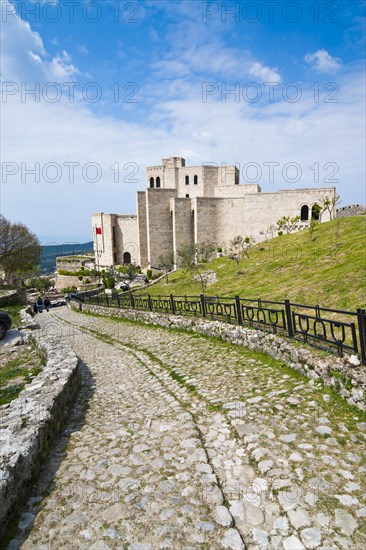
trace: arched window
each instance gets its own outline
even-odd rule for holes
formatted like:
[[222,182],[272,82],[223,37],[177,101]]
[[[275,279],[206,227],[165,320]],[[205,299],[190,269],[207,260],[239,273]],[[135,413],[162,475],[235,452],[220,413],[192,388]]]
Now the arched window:
[[314,204],[312,208],[312,219],[318,221],[320,216],[320,206],[318,204]]
[[189,185],[189,177],[187,174],[185,177],[185,185]]
[[185,197],[188,198],[189,198],[189,194],[186,194]]
[[161,184],[160,186],[160,177],[157,177],[156,180],[156,187],[159,188],[160,188]]
[[123,255],[123,263],[126,264],[131,264],[131,254],[129,252],[125,252]]
[[154,188],[154,179],[152,176],[150,179],[150,188]]
[[197,185],[198,183],[198,176],[196,175],[194,175],[194,185]]
[[303,205],[301,208],[301,221],[307,221],[309,218],[309,207],[307,205]]

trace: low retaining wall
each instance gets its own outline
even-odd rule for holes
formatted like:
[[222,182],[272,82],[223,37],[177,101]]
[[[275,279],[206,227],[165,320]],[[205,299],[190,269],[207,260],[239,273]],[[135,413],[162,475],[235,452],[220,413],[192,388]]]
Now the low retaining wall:
[[26,304],[27,302],[26,291],[10,290],[8,291],[1,291],[0,294],[0,308],[6,306]]
[[355,355],[340,357],[334,356],[323,358],[318,357],[305,348],[299,348],[288,341],[275,335],[258,330],[241,327],[217,321],[211,321],[199,318],[192,318],[176,315],[167,315],[151,312],[144,312],[133,310],[126,310],[86,304],[82,304],[83,311],[135,320],[150,324],[171,328],[185,329],[209,336],[218,337],[226,341],[247,347],[252,350],[266,353],[272,357],[279,360],[313,380],[323,380],[325,386],[332,387],[351,405],[355,406],[361,410],[366,410],[365,396],[366,392],[366,367],[361,365],[359,360]]
[[16,512],[18,507],[28,495],[35,477],[52,440],[62,427],[80,386],[80,376],[78,364],[78,359],[70,347],[64,342],[48,336],[47,341],[38,345],[46,352],[47,362],[41,373],[19,394],[18,398],[12,401],[6,409],[0,409],[0,536],[4,534],[9,521]]

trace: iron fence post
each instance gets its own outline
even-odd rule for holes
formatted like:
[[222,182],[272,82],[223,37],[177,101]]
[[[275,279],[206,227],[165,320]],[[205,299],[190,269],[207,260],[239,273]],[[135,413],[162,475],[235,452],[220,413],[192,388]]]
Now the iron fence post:
[[240,301],[240,297],[239,296],[235,296],[235,300],[237,316],[238,323],[241,327],[243,325],[242,314]]
[[130,300],[131,308],[135,309],[135,302],[134,297],[132,293],[130,293]]
[[292,320],[291,311],[291,306],[289,300],[284,300],[286,315],[288,332],[288,336],[291,338],[295,337],[294,336]]
[[150,310],[152,313],[153,308],[152,310],[152,303],[151,296],[152,295],[148,294],[148,302],[149,312]]
[[365,310],[361,309],[357,309],[357,316],[360,344],[361,360],[362,364],[366,364],[366,315]]
[[173,294],[170,294],[170,300],[172,313],[175,314],[175,307],[174,298]]
[[203,317],[206,317],[206,311],[205,302],[205,298],[203,294],[201,294],[200,297],[201,308]]

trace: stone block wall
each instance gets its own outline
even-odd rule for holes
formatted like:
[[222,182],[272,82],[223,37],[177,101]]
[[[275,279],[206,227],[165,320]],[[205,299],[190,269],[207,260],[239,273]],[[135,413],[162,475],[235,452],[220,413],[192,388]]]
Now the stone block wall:
[[168,253],[173,250],[173,235],[172,218],[170,210],[170,199],[175,196],[175,191],[168,189],[148,189],[146,193],[147,201],[147,217],[148,239],[148,251],[149,261],[152,266],[156,265],[160,256]]
[[88,259],[84,257],[79,257],[81,258],[76,257],[72,258],[73,257],[58,257],[56,261],[57,263],[57,270],[77,271],[81,269],[82,266],[86,267],[86,264],[92,263],[94,269],[94,258]]
[[[75,286],[77,289],[84,288],[85,284],[84,286],[83,282],[76,276],[60,275],[56,272],[55,281],[55,287],[58,292],[62,292],[64,288]],[[97,283],[100,279],[98,275],[94,277],[89,275],[85,275],[83,279],[89,279],[90,283]]]
[[146,268],[148,265],[148,251],[147,228],[147,222],[146,199],[146,192],[137,192],[137,197],[138,231],[138,242],[139,252],[140,264],[142,268]]
[[6,291],[0,291],[0,308],[8,306],[15,305],[27,304],[27,300],[26,291],[18,290],[8,290]]
[[173,214],[173,248],[175,252],[180,249],[182,245],[194,242],[194,232],[192,211],[191,208],[191,201],[186,199],[174,198],[170,200],[170,204]]
[[7,408],[1,410],[0,423],[0,468],[1,472],[0,485],[0,539],[5,532],[6,527],[18,508],[29,495],[31,484],[38,472],[42,461],[49,447],[51,441],[61,429],[80,386],[80,377],[78,359],[68,344],[45,333],[39,342],[47,357],[47,362],[40,374],[20,393],[17,399],[13,400]]
[[364,215],[366,214],[366,207],[363,205],[355,204],[357,205],[351,205],[342,207],[337,209],[336,217],[339,218],[347,217],[351,216]]
[[103,315],[112,315],[126,319],[140,321],[144,323],[171,328],[184,329],[213,337],[217,337],[235,344],[244,346],[258,352],[264,352],[274,358],[279,360],[314,381],[321,381],[326,386],[331,387],[351,405],[361,410],[366,410],[366,366],[362,366],[355,355],[342,357],[332,356],[322,359],[307,349],[297,347],[289,341],[272,334],[258,330],[241,327],[217,321],[210,321],[205,319],[184,317],[179,315],[168,315],[151,312],[143,312],[131,309],[127,310],[84,304],[82,310]]

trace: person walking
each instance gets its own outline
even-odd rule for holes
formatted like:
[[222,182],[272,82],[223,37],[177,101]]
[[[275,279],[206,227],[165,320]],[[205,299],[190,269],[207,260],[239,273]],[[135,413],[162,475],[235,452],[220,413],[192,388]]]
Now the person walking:
[[47,312],[49,312],[49,309],[51,305],[51,303],[48,297],[46,296],[44,300],[44,306]]
[[37,302],[38,313],[42,313],[43,309],[43,301],[41,297],[38,298],[36,304]]

